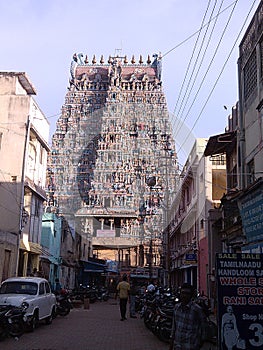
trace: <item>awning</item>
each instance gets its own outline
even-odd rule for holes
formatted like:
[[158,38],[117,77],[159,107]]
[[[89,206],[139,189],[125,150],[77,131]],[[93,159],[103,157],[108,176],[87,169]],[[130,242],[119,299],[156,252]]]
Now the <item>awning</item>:
[[28,242],[28,245],[25,245],[24,241],[21,238],[20,240],[20,244],[19,248],[23,250],[28,251],[35,254],[40,255],[46,256],[47,257],[51,256],[48,249],[44,247],[37,243],[33,242]]
[[178,268],[180,269],[184,269],[197,268],[197,264],[189,264],[187,265],[183,265]]
[[97,263],[89,261],[81,261],[81,263],[83,267],[83,272],[96,273],[102,273],[106,272],[106,265],[104,265]]
[[236,139],[236,131],[231,131],[233,132],[228,132],[221,134],[215,135],[210,137],[207,144],[204,152],[204,156],[208,156],[225,153],[227,149],[232,143],[234,146]]

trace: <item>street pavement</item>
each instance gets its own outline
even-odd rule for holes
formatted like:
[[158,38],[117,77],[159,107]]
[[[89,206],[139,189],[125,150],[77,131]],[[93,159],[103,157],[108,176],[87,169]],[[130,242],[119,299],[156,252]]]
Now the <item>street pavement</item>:
[[65,317],[58,317],[54,319],[51,325],[42,324],[32,333],[25,333],[18,339],[9,338],[0,342],[0,350],[113,350],[117,349],[122,350],[167,350],[169,345],[162,342],[145,327],[143,320],[139,318],[135,319],[127,317],[128,319],[124,321],[120,321],[119,305],[113,298],[106,302],[98,302],[91,304],[89,309],[79,308],[75,308],[71,310],[70,314]]

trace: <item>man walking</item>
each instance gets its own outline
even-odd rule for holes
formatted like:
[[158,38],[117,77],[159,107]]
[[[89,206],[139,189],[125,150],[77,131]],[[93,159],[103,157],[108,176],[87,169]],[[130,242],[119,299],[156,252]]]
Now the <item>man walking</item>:
[[127,281],[127,276],[125,273],[122,278],[122,281],[118,283],[116,293],[116,298],[115,296],[116,300],[119,293],[120,305],[121,322],[127,319],[126,316],[127,304],[129,296],[130,289],[130,285]]
[[170,346],[169,350],[200,350],[202,343],[202,329],[206,320],[205,314],[203,312],[200,306],[195,303],[192,299],[193,298],[194,290],[193,286],[185,282],[181,287],[180,296],[180,303],[176,304],[174,310],[173,317],[173,321]]

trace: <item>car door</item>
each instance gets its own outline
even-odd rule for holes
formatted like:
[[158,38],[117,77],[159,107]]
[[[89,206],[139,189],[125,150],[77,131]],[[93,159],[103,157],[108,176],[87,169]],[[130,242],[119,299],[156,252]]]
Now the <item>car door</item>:
[[50,315],[52,312],[53,305],[55,304],[55,297],[51,291],[51,290],[50,286],[48,282],[45,282],[46,298],[46,303],[47,315]]
[[47,307],[46,303],[47,304],[45,288],[45,282],[41,282],[39,285],[39,294],[38,298],[39,314],[39,319],[43,319],[44,318],[48,315]]

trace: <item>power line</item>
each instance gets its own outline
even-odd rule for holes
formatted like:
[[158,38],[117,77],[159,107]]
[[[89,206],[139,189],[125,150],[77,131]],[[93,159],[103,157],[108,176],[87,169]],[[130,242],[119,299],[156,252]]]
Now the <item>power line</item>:
[[[200,30],[198,33],[197,39],[196,39],[194,47],[192,51],[192,54],[187,67],[184,79],[180,89],[179,93],[175,106],[173,114],[175,114],[176,109],[180,99],[181,95],[186,79],[187,76],[189,72],[190,68],[194,55],[199,39],[199,38],[201,34],[201,29]],[[205,14],[202,20],[201,27],[199,28],[202,28],[204,27],[204,23],[210,4],[211,0],[209,0],[205,13]],[[179,111],[180,113],[180,109],[179,107]],[[184,98],[183,99],[184,101]]]
[[[184,40],[171,49],[167,51],[167,52],[162,55],[162,58],[166,56],[171,52],[182,45],[193,37],[206,26],[210,23],[209,22],[205,24],[204,23],[204,27],[199,29]],[[235,3],[239,0],[235,0],[235,1],[231,3],[231,4],[221,11],[221,12],[211,19],[212,22],[216,17],[217,17],[227,10],[228,9]]]
[[[235,4],[229,16],[228,20],[224,29],[222,33],[217,46],[215,50],[211,60],[200,84],[198,89],[190,106],[183,120],[182,119],[182,123],[185,121],[189,114],[195,102],[207,75],[210,70],[211,67],[219,48],[226,31],[234,12],[236,4]],[[188,93],[188,98],[187,102],[189,100],[190,94],[192,90],[191,88],[189,95]],[[181,129],[179,129],[176,134],[177,135],[180,130]],[[186,108],[186,103],[185,106]],[[193,86],[192,87],[193,89]]]
[[219,74],[206,100],[204,105],[195,121],[191,129],[188,134],[183,143],[178,151],[179,152],[188,139],[197,123],[201,116],[212,94],[222,74],[231,55],[243,30],[246,23],[255,4],[257,0],[254,0],[254,1],[243,24],[234,43],[226,60],[224,63],[222,68]]
[[[202,49],[204,44],[205,39],[209,28],[209,26],[207,26],[205,34],[202,41],[201,46],[198,53],[197,57],[194,64],[194,69],[193,69],[189,80],[187,85],[185,93],[181,102],[180,107],[178,113],[179,114],[183,105],[186,95],[192,79],[196,66],[197,68],[197,63]],[[200,63],[199,62],[199,67],[197,71],[189,93],[184,107],[182,113],[183,113],[187,103],[192,90],[196,80],[199,72],[201,68],[205,55],[207,51],[207,48],[209,45],[214,29],[217,22],[218,17],[217,17],[212,30],[210,34],[209,38]],[[215,1],[213,9],[211,13],[210,18],[211,18],[214,12],[216,5],[217,1]],[[220,11],[222,5],[224,0],[222,0],[219,10]],[[175,138],[177,134],[178,133],[175,133]],[[175,115],[175,110],[174,113]]]

